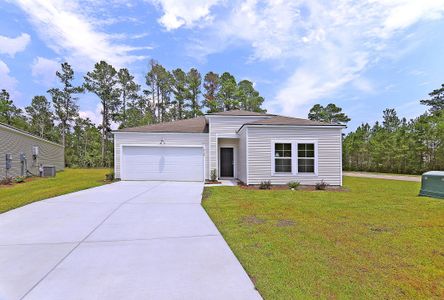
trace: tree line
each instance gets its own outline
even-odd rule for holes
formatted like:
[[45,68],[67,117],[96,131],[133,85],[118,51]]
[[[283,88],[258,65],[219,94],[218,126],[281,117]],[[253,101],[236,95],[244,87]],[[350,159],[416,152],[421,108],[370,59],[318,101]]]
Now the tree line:
[[410,120],[398,117],[396,110],[392,108],[384,110],[382,123],[376,122],[372,125],[365,123],[361,125],[354,131],[347,134],[343,141],[343,166],[345,170],[368,171],[413,174],[419,174],[431,170],[444,170],[444,83],[441,87],[431,92],[428,99],[420,100],[420,103],[426,105],[429,109],[421,115]]
[[[187,72],[179,68],[169,71],[157,61],[151,59],[149,69],[145,76],[145,82],[143,86],[137,83],[133,75],[125,68],[117,70],[111,65],[104,61],[96,63],[93,70],[87,72],[81,85],[74,85],[75,74],[70,64],[66,62],[61,64],[61,68],[56,74],[59,84],[47,91],[50,100],[44,95],[38,95],[33,97],[30,105],[23,110],[17,107],[6,90],[2,89],[0,93],[0,122],[8,124],[49,140],[61,143],[65,148],[65,160],[68,167],[108,167],[113,165],[113,151],[111,135],[111,127],[113,122],[120,128],[131,127],[190,118],[213,112],[241,109],[258,112],[266,112],[262,107],[264,99],[249,80],[238,81],[228,71],[220,75],[210,71],[203,77],[197,69],[192,68]],[[101,113],[101,123],[97,126],[88,118],[80,118],[78,101],[81,94],[87,92],[95,94],[100,99]]]

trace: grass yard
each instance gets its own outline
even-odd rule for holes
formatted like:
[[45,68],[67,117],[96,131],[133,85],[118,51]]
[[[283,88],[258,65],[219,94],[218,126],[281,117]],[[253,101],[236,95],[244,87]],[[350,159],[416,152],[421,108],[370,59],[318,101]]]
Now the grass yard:
[[345,177],[344,184],[349,192],[320,191],[260,190],[245,190],[238,187],[213,187],[205,189],[203,205],[250,276],[264,299],[316,299],[444,299],[444,201],[425,197],[417,197],[420,183],[365,178]]
[[17,184],[10,186],[0,186],[0,213],[37,201],[56,196],[105,184],[105,174],[111,171],[108,169],[65,169],[64,171],[58,172],[56,177],[52,178],[33,178],[28,182]]

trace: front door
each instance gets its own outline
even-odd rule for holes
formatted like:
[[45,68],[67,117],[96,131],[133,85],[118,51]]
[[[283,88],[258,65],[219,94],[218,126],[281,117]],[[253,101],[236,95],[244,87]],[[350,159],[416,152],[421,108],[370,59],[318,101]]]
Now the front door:
[[220,148],[220,177],[234,177],[234,161],[233,148]]

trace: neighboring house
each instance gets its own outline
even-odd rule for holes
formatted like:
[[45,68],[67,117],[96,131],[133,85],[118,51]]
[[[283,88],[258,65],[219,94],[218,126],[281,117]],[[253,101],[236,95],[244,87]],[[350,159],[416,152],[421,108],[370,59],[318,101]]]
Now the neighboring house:
[[[39,175],[39,165],[41,164],[45,166],[50,165],[56,167],[56,171],[63,170],[64,168],[64,147],[61,145],[33,135],[24,131],[2,123],[0,123],[0,178],[1,178],[7,175],[12,177],[25,175],[30,173],[34,175]],[[7,155],[10,155],[11,161],[11,167],[7,172],[6,167],[6,159]]]
[[216,170],[218,178],[235,178],[249,185],[270,180],[272,184],[285,184],[291,181],[298,181],[302,184],[312,185],[322,180],[331,185],[342,185],[342,133],[343,125],[323,123],[304,119],[236,110],[209,114],[196,118],[123,129],[114,132],[115,176],[124,180],[156,180],[201,181],[209,179],[212,170]]

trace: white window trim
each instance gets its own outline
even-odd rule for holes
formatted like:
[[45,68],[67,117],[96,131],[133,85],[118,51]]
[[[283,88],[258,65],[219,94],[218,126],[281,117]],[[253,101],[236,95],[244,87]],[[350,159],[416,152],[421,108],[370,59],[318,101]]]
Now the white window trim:
[[[270,145],[271,153],[271,176],[275,177],[296,176],[318,176],[318,140],[306,139],[299,139],[295,140],[272,140]],[[280,143],[290,143],[292,148],[291,161],[291,166],[292,172],[285,173],[281,172],[275,172],[275,145]],[[298,172],[298,143],[305,144],[314,144],[315,157],[314,158],[314,173]]]

